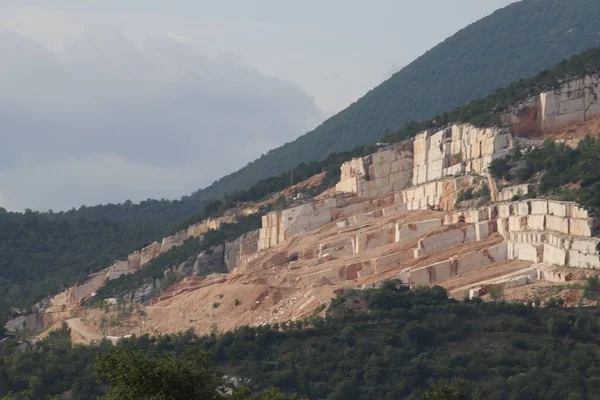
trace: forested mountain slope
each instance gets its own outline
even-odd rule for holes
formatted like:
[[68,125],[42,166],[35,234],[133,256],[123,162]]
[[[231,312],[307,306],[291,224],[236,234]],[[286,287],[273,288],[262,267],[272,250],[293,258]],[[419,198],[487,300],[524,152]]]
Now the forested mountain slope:
[[[523,0],[498,11],[467,27],[430,50],[344,110],[326,121],[319,127],[294,141],[272,151],[238,171],[222,178],[209,187],[195,194],[202,197],[220,197],[223,193],[246,187],[257,181],[295,166],[301,162],[321,159],[333,152],[345,150],[374,141],[384,133],[385,129],[396,130],[409,121],[429,118],[474,99],[482,97],[507,84],[535,74],[570,56],[600,44],[600,2],[593,0]],[[429,29],[425,20],[422,29]],[[389,49],[393,53],[402,49]]]

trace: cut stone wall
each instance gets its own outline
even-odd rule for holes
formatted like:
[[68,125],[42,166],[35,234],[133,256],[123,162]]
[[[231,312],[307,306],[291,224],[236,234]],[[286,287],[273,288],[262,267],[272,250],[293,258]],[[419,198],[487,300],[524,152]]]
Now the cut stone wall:
[[[508,154],[513,141],[510,132],[497,128],[480,128],[467,124],[456,124],[439,131],[425,131],[416,135],[414,139],[390,146],[376,153],[349,161],[342,165],[340,182],[336,186],[337,192],[354,193],[362,197],[374,197],[402,190],[412,185],[416,186],[454,176],[469,174],[486,175],[489,164],[494,160]],[[414,209],[420,209],[433,203],[426,200],[424,204],[416,204]],[[420,199],[428,196],[415,196]]]
[[473,182],[473,176],[465,176],[463,177],[447,179],[412,187],[395,194],[395,204],[406,204],[408,210],[419,210],[434,209],[448,211],[453,210],[459,192],[471,186]]
[[507,244],[503,242],[484,251],[470,253],[457,257],[451,257],[450,259],[423,267],[410,271],[405,271],[397,277],[412,287],[423,285],[429,285],[462,274],[464,274],[475,269],[487,266],[497,262],[506,261],[508,254]]
[[476,236],[475,227],[472,225],[468,225],[463,227],[459,227],[440,233],[433,233],[419,240],[418,245],[419,254],[430,254],[443,249],[459,245],[464,243],[468,243],[476,240]]
[[511,135],[506,131],[496,128],[478,128],[468,124],[456,124],[437,132],[421,132],[414,138],[414,154],[413,185],[417,185],[438,180],[449,176],[472,173],[484,175],[490,163],[495,159],[507,155],[511,142]]
[[[270,248],[294,236],[315,230],[333,221],[338,221],[338,226],[343,227],[352,224],[361,223],[369,219],[383,216],[383,210],[390,212],[394,210],[394,195],[378,199],[362,201],[356,197],[332,198],[326,200],[309,202],[301,205],[280,211],[274,211],[262,217],[262,227],[259,231],[258,251],[262,251]],[[378,207],[379,210],[364,212]]]
[[224,261],[228,271],[232,271],[245,261],[246,261],[255,254],[258,250],[259,230],[250,232],[231,242],[227,242],[225,245]]
[[492,288],[499,288],[504,290],[517,287],[523,286],[533,282],[538,278],[538,273],[536,268],[530,268],[523,271],[519,271],[505,276],[480,283],[471,289],[467,289],[463,288],[452,292],[453,295],[462,297],[468,294],[469,298],[480,297],[489,294]]
[[515,196],[525,196],[531,194],[533,191],[533,186],[529,184],[524,184],[520,185],[517,185],[503,188],[498,194],[496,201],[499,202],[503,202],[512,201]]
[[419,238],[423,236],[432,230],[442,226],[442,219],[433,219],[431,220],[422,221],[411,223],[396,223],[395,230],[395,242],[411,241]]
[[401,266],[405,262],[414,258],[414,254],[413,249],[408,249],[396,253],[375,259],[374,259],[372,263],[374,272],[378,274],[382,273],[387,271]]
[[361,158],[357,158],[343,164],[341,168],[341,176],[340,181],[336,186],[337,192],[354,193],[361,197],[375,197],[403,189],[410,186],[412,180],[413,154],[413,141],[408,141],[390,146],[380,151]]
[[473,210],[458,211],[448,215],[445,219],[446,224],[454,223],[460,217],[468,221],[487,217],[495,227],[476,224],[476,235],[480,241],[485,235],[486,229],[495,229],[507,240],[509,258],[558,266],[600,269],[600,238],[592,237],[597,231],[600,226],[598,220],[590,216],[586,209],[574,203],[549,200],[535,199],[523,201],[494,204],[485,211],[481,208],[478,213]]
[[600,75],[596,74],[564,83],[558,89],[542,93],[527,100],[504,115],[503,120],[509,124],[513,133],[519,136],[533,137],[557,131],[575,123],[584,122],[600,116],[600,104],[597,97]]
[[353,253],[357,254],[368,249],[371,249],[387,245],[395,242],[395,227],[388,228],[374,231],[359,234],[352,238]]

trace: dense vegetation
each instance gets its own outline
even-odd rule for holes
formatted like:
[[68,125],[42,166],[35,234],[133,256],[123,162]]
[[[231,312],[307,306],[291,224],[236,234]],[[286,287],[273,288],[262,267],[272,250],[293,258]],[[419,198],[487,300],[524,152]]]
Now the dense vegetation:
[[98,270],[127,255],[133,249],[141,247],[159,234],[159,229],[150,222],[126,223],[108,219],[84,218],[72,218],[56,214],[27,212],[23,214],[7,213],[0,209],[0,316],[8,315],[11,307],[26,307],[66,285],[85,278],[90,271]]
[[539,182],[536,188],[536,195],[551,196],[564,201],[573,201],[586,206],[600,208],[600,139],[588,137],[579,143],[576,148],[570,148],[563,144],[558,144],[553,141],[548,140],[541,146],[523,150],[516,147],[509,157],[496,160],[490,165],[490,171],[495,178],[505,180],[511,183]]
[[[191,350],[208,352],[217,370],[230,376],[249,378],[252,390],[257,393],[270,387],[277,387],[313,399],[432,399],[433,394],[447,394],[449,398],[474,398],[479,394],[486,399],[591,399],[600,389],[600,310],[596,308],[536,308],[529,305],[504,303],[460,302],[448,298],[446,291],[439,287],[411,290],[392,280],[380,289],[348,292],[333,301],[324,319],[315,315],[303,321],[257,327],[240,327],[234,331],[199,337],[190,332],[158,337],[141,336],[122,340],[116,347],[123,351],[141,351],[155,358],[168,353],[183,354]],[[0,359],[0,393],[30,391],[31,398],[42,399],[71,390],[72,399],[90,399],[102,389],[95,381],[93,362],[97,354],[111,354],[113,346],[106,341],[94,346],[73,346],[68,343],[67,331],[63,330],[52,335],[35,348],[19,353],[10,353]],[[463,390],[469,397],[452,397]],[[439,387],[425,392],[433,383]]]
[[597,27],[600,23],[600,3],[594,0],[524,0],[510,5],[465,28],[430,50],[341,112],[324,122],[321,126],[292,142],[273,150],[236,172],[224,177],[197,193],[204,198],[218,198],[226,192],[248,187],[259,180],[279,173],[300,163],[323,159],[330,153],[342,151],[376,141],[387,130],[396,131],[410,121],[420,121],[492,93],[497,89],[524,78],[530,77],[573,55],[593,47],[600,45],[600,38]]

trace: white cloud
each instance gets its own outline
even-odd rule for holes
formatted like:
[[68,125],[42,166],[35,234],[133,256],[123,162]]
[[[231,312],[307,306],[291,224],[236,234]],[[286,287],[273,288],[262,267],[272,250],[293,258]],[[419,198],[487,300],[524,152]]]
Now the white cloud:
[[209,173],[212,167],[199,161],[183,165],[167,167],[135,163],[122,157],[111,154],[89,154],[84,157],[75,157],[31,163],[26,166],[22,166],[0,170],[0,181],[3,185],[3,192],[18,194],[5,203],[0,192],[0,206],[10,209],[34,208],[43,210],[50,209],[58,210],[68,208],[68,204],[101,204],[115,201],[116,193],[120,202],[126,199],[171,198],[174,193],[183,193],[196,185],[198,176]]
[[138,49],[111,25],[100,25],[89,29],[61,52],[55,53],[15,32],[0,32],[0,118],[3,128],[0,132],[0,186],[8,208],[63,209],[83,204],[155,197],[175,198],[206,185],[223,175],[237,169],[267,150],[291,140],[311,129],[323,118],[312,99],[294,84],[265,76],[247,67],[236,56],[208,57],[187,43],[164,36],[147,38]]

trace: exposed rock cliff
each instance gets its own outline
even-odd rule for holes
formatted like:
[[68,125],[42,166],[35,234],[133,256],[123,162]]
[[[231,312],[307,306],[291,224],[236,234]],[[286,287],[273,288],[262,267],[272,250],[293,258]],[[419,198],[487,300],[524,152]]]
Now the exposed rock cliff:
[[598,86],[600,82],[600,75],[597,74],[563,83],[558,89],[542,93],[515,107],[508,113],[503,116],[504,121],[508,123],[513,133],[519,136],[534,137],[555,132],[575,123],[588,121],[600,115],[600,104],[598,100]]

